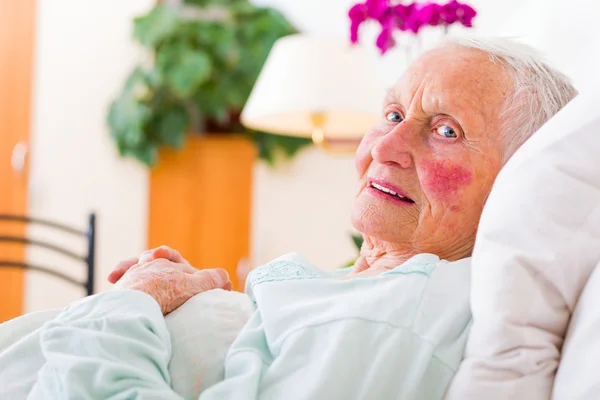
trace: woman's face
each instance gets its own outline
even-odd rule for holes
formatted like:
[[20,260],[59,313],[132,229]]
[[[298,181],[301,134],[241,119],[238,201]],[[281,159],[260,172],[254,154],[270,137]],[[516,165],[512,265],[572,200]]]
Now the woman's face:
[[416,253],[433,253],[445,259],[452,260],[470,255],[483,205],[494,180],[502,165],[503,149],[500,134],[503,101],[511,88],[511,81],[499,64],[492,63],[487,55],[476,50],[452,46],[424,54],[404,74],[386,98],[379,123],[366,134],[357,151],[355,164],[360,176],[359,191],[355,200],[352,219],[355,227],[371,242],[379,243],[389,251],[395,250]]

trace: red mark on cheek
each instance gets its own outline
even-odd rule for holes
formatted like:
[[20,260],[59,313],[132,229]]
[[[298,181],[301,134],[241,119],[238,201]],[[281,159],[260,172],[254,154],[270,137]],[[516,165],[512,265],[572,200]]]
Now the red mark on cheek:
[[436,198],[447,198],[454,195],[463,187],[467,186],[472,180],[472,175],[470,171],[463,167],[447,160],[441,161],[426,161],[422,163],[423,180],[422,184],[427,194]]

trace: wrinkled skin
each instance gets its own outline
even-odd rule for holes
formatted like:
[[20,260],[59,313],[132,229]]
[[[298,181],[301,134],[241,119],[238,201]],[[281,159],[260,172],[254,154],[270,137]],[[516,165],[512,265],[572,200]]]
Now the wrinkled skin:
[[227,272],[222,269],[199,270],[191,266],[177,251],[166,246],[162,246],[145,252],[139,257],[120,262],[108,276],[109,283],[117,283],[121,289],[139,290],[146,293],[153,297],[159,304],[164,316],[173,311],[195,295],[213,289],[231,290],[231,284]]
[[[417,253],[432,253],[451,261],[469,256],[472,252],[477,227],[485,200],[502,165],[504,147],[501,136],[503,101],[512,88],[512,82],[499,64],[492,63],[487,55],[479,51],[455,46],[450,46],[425,53],[406,71],[387,96],[381,114],[381,121],[365,135],[356,154],[355,165],[360,177],[360,182],[352,213],[352,223],[363,234],[365,241],[353,275],[374,275],[397,266]],[[370,186],[372,180],[394,188],[413,202],[407,202],[382,193]]]

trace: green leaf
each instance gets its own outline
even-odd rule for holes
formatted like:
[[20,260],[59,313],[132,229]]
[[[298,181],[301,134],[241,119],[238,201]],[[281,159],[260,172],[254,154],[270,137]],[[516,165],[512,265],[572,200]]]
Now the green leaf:
[[253,85],[247,85],[239,75],[235,73],[226,74],[222,74],[222,83],[219,87],[215,87],[215,91],[217,91],[222,102],[224,102],[228,108],[233,109],[241,110],[249,96]]
[[111,134],[114,138],[118,138],[121,148],[132,146],[137,146],[144,141],[144,134],[143,130],[144,126],[149,120],[151,115],[151,111],[144,98],[147,87],[145,83],[143,71],[136,69],[132,73],[127,80],[124,90],[118,98],[111,104],[107,119],[108,124]]
[[281,135],[277,135],[277,141],[279,146],[284,152],[287,158],[291,158],[297,154],[301,149],[307,146],[312,145],[312,140],[308,138],[293,137]]
[[178,26],[179,20],[177,13],[173,8],[162,5],[158,5],[152,9],[149,14],[134,19],[134,36],[143,46],[153,47],[173,33]]
[[352,240],[357,249],[360,251],[364,240],[363,236],[359,234],[354,234],[356,235],[352,235]]
[[186,4],[195,5],[204,7],[212,5],[225,5],[226,3],[233,2],[237,2],[241,0],[184,0],[183,2]]
[[183,97],[191,96],[200,84],[207,80],[211,72],[211,61],[209,56],[203,53],[198,52],[190,53],[185,54],[182,58],[181,63],[173,68],[167,78],[175,93]]
[[[353,243],[356,247],[360,254],[360,252],[361,248],[364,241],[364,237],[360,234],[353,234],[351,236]],[[350,267],[354,265],[357,259],[353,259],[355,260],[350,261],[342,266],[341,268],[345,268]]]
[[132,155],[147,166],[151,167],[155,166],[158,158],[158,150],[156,145],[151,142],[146,142],[143,146],[129,150],[128,153]]
[[266,162],[270,165],[274,165],[278,158],[290,158],[297,154],[301,149],[312,144],[311,139],[272,134],[256,131],[251,134],[252,139],[254,140],[258,147],[258,154],[260,159]]
[[224,87],[218,85],[213,82],[208,82],[202,86],[201,89],[197,92],[194,99],[198,107],[206,117],[221,121],[227,117],[228,111],[230,105],[227,100],[228,92]]
[[170,147],[179,148],[183,147],[185,140],[185,135],[188,124],[188,117],[183,107],[174,107],[163,114],[160,115],[156,122],[156,135],[159,141]]
[[186,45],[178,45],[161,49],[157,54],[157,64],[162,71],[162,75],[165,83],[173,92],[177,96],[181,98],[185,98],[190,96],[197,91],[199,86],[209,78],[212,70],[212,64],[209,55],[199,50],[194,49]]
[[238,16],[243,15],[250,15],[255,12],[256,12],[256,7],[255,7],[251,4],[249,2],[243,1],[239,1],[237,2],[231,2],[233,3],[229,8],[230,12]]

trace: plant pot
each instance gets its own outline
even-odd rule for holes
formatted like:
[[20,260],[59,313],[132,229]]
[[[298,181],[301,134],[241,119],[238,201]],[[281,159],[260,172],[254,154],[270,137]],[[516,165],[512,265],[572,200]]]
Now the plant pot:
[[160,161],[150,174],[148,244],[149,248],[166,245],[177,250],[196,268],[225,268],[229,273],[235,290],[243,290],[243,284],[237,275],[237,265],[249,257],[253,166],[256,159],[256,149],[253,143],[245,137],[234,135],[203,134],[199,135],[189,135],[186,145],[182,150],[163,149],[160,153]]

